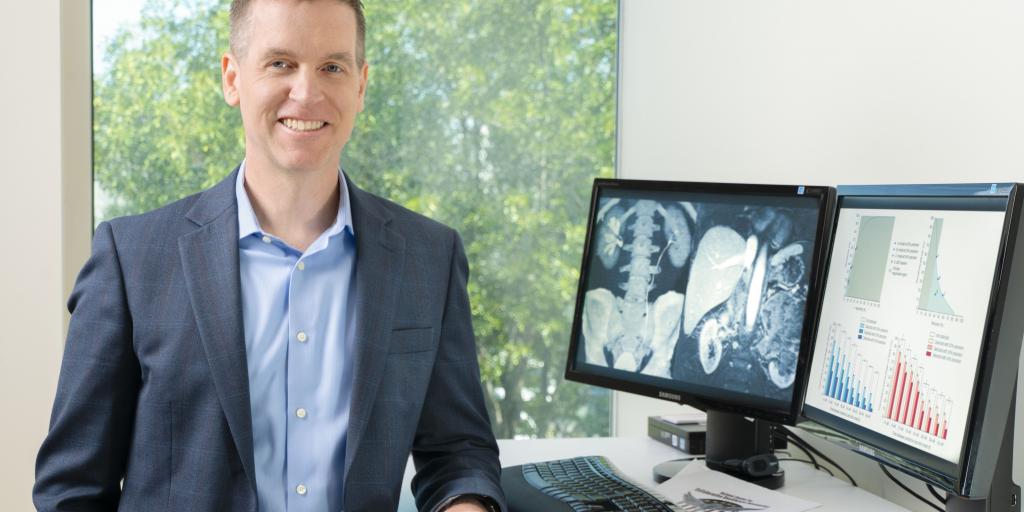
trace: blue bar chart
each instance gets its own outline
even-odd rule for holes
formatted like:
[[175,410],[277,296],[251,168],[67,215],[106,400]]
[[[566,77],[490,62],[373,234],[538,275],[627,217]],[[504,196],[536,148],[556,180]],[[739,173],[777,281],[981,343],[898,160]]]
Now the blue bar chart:
[[880,381],[880,374],[869,361],[859,356],[856,343],[842,331],[834,327],[830,333],[827,350],[828,358],[821,385],[821,392],[827,397],[871,413],[876,409],[877,387]]

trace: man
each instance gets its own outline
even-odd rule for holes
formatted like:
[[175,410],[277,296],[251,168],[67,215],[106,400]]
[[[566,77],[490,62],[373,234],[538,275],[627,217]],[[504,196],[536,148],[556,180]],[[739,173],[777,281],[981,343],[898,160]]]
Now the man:
[[358,189],[338,169],[338,159],[362,107],[369,72],[363,54],[364,24],[360,0],[235,0],[232,4],[231,51],[221,59],[225,101],[240,108],[246,141],[243,165],[216,187],[149,213],[102,223],[96,231],[92,256],[83,269],[68,304],[72,315],[49,433],[38,455],[34,501],[39,510],[378,511],[396,509],[406,459],[412,453],[418,472],[412,486],[420,510],[481,511],[503,508],[496,446],[483,403],[466,291],[467,265],[460,240],[452,230]]

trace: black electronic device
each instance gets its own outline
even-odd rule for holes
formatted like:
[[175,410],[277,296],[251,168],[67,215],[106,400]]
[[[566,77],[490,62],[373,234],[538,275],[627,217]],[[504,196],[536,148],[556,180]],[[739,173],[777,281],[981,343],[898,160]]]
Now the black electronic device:
[[723,461],[721,464],[734,470],[748,475],[754,478],[765,478],[779,473],[780,469],[778,458],[773,454],[759,454],[743,459],[734,459]]
[[648,421],[648,436],[664,444],[671,446],[691,455],[703,455],[705,451],[706,423],[685,423],[679,424],[668,421],[658,416],[649,416]]
[[760,478],[725,463],[773,452],[773,424],[793,424],[797,420],[819,296],[820,272],[827,250],[836,191],[828,187],[597,179],[594,185],[566,370],[566,379],[697,406],[707,412],[706,465],[772,488],[782,485],[782,473]]
[[508,467],[502,469],[502,486],[509,499],[510,512],[581,512],[585,511],[630,512],[670,512],[678,510],[671,502],[629,481],[603,456],[587,456]]
[[946,511],[1019,511],[1020,488],[1011,479],[1015,398],[1024,321],[1024,271],[1020,184],[852,186],[838,188],[838,206],[814,349],[806,388],[804,413],[811,421],[801,426],[860,453],[947,491]]

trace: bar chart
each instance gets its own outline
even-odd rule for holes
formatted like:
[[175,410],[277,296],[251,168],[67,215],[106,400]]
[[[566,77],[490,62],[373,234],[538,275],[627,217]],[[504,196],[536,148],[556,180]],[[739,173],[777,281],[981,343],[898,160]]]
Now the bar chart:
[[940,439],[947,439],[949,417],[952,407],[952,401],[923,378],[922,366],[904,343],[897,343],[893,345],[889,361],[890,367],[887,373],[887,402],[885,412],[887,421],[897,423]]
[[825,396],[868,412],[874,412],[876,408],[876,391],[880,381],[880,374],[867,358],[861,356],[856,342],[837,326],[833,326],[829,334],[827,353],[828,361],[823,376],[821,391]]

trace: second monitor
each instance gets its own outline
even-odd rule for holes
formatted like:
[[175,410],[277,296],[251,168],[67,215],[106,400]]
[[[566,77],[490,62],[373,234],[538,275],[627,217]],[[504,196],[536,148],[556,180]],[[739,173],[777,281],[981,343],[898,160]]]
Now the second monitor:
[[805,428],[952,493],[945,501],[946,510],[1018,510],[1019,490],[1009,477],[1013,449],[1014,393],[1024,323],[1020,315],[1024,298],[1023,255],[1020,250],[1022,197],[1016,183],[975,185],[851,186],[839,187],[838,212],[803,413],[814,422]]

